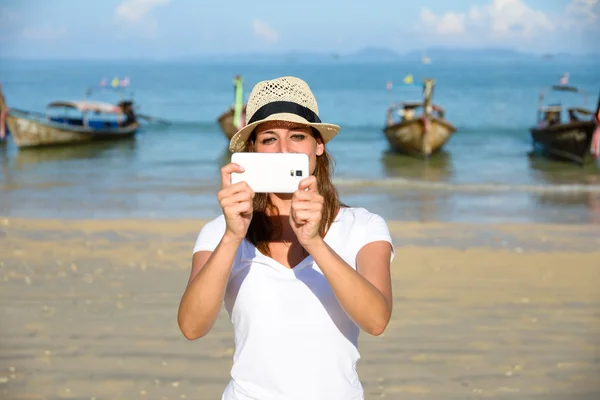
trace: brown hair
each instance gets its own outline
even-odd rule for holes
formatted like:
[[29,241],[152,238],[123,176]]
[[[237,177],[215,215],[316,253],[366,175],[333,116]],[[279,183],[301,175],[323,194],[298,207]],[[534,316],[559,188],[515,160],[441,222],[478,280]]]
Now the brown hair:
[[[245,238],[250,242],[263,254],[270,256],[269,242],[280,238],[282,231],[281,221],[278,217],[280,212],[272,203],[269,197],[266,193],[257,193],[254,198],[253,203],[253,216]],[[317,179],[318,190],[324,199],[323,213],[319,229],[319,236],[324,237],[334,220],[340,207],[346,206],[340,202],[337,190],[333,184],[331,178],[334,166],[334,160],[324,147],[324,153],[316,158],[316,164],[314,175]],[[245,145],[244,151],[251,152],[256,152],[255,147],[256,133],[253,131]],[[314,139],[321,139],[320,133],[315,128],[311,128]]]

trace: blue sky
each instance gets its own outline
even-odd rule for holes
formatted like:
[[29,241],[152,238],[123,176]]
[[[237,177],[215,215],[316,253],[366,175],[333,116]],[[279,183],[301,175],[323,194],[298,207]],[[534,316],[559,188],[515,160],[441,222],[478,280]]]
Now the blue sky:
[[299,1],[261,0],[249,1],[225,0],[0,0],[0,57],[49,58],[131,58],[146,57],[158,59],[217,53],[309,51],[347,53],[366,47],[383,47],[400,52],[437,47],[458,47],[467,48],[500,47],[539,53],[561,51],[580,52],[600,52],[600,0],[425,0],[418,2],[395,0],[303,0]]

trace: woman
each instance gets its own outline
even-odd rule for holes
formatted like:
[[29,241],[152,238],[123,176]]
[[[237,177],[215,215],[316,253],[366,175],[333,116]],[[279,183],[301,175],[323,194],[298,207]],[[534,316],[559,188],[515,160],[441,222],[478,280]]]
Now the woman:
[[362,208],[349,208],[340,203],[337,192],[331,181],[330,158],[324,146],[341,129],[337,125],[321,123],[315,98],[305,82],[291,76],[257,83],[248,99],[246,124],[230,141],[230,151],[281,152],[300,152],[309,155],[311,176],[302,180],[295,194],[255,194],[245,182],[231,184],[231,173],[244,171],[239,165],[231,163],[221,169],[222,187],[217,196],[223,211],[222,215],[204,226],[197,239],[189,282],[180,304],[178,322],[185,337],[191,340],[205,336],[214,324],[223,301],[233,323],[236,348],[230,382],[222,395],[224,400],[320,400],[363,399],[363,390],[356,371],[356,365],[360,357],[357,346],[359,329],[376,336],[382,334],[390,319],[392,308],[390,265],[393,255],[393,247],[387,225],[381,217]]

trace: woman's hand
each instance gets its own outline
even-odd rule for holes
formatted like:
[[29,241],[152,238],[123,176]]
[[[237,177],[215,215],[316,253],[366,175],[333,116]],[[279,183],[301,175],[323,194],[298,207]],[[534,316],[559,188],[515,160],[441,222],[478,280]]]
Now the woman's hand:
[[322,214],[324,199],[318,191],[317,181],[315,176],[311,176],[300,181],[298,189],[293,195],[289,219],[292,228],[302,246],[309,245],[317,240],[321,239],[319,235],[319,230]]
[[235,172],[241,173],[245,170],[239,165],[234,163],[230,163],[221,168],[222,187],[217,196],[225,217],[226,225],[226,230],[225,234],[237,240],[243,240],[249,227],[252,218],[253,210],[253,199],[255,194],[248,184],[243,181],[235,184],[231,184],[231,174]]

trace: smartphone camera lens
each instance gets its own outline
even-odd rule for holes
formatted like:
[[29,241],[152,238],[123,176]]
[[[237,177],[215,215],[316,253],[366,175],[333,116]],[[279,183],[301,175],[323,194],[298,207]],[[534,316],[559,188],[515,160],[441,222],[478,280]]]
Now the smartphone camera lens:
[[302,170],[296,170],[296,176],[297,176],[301,177],[302,175]]

